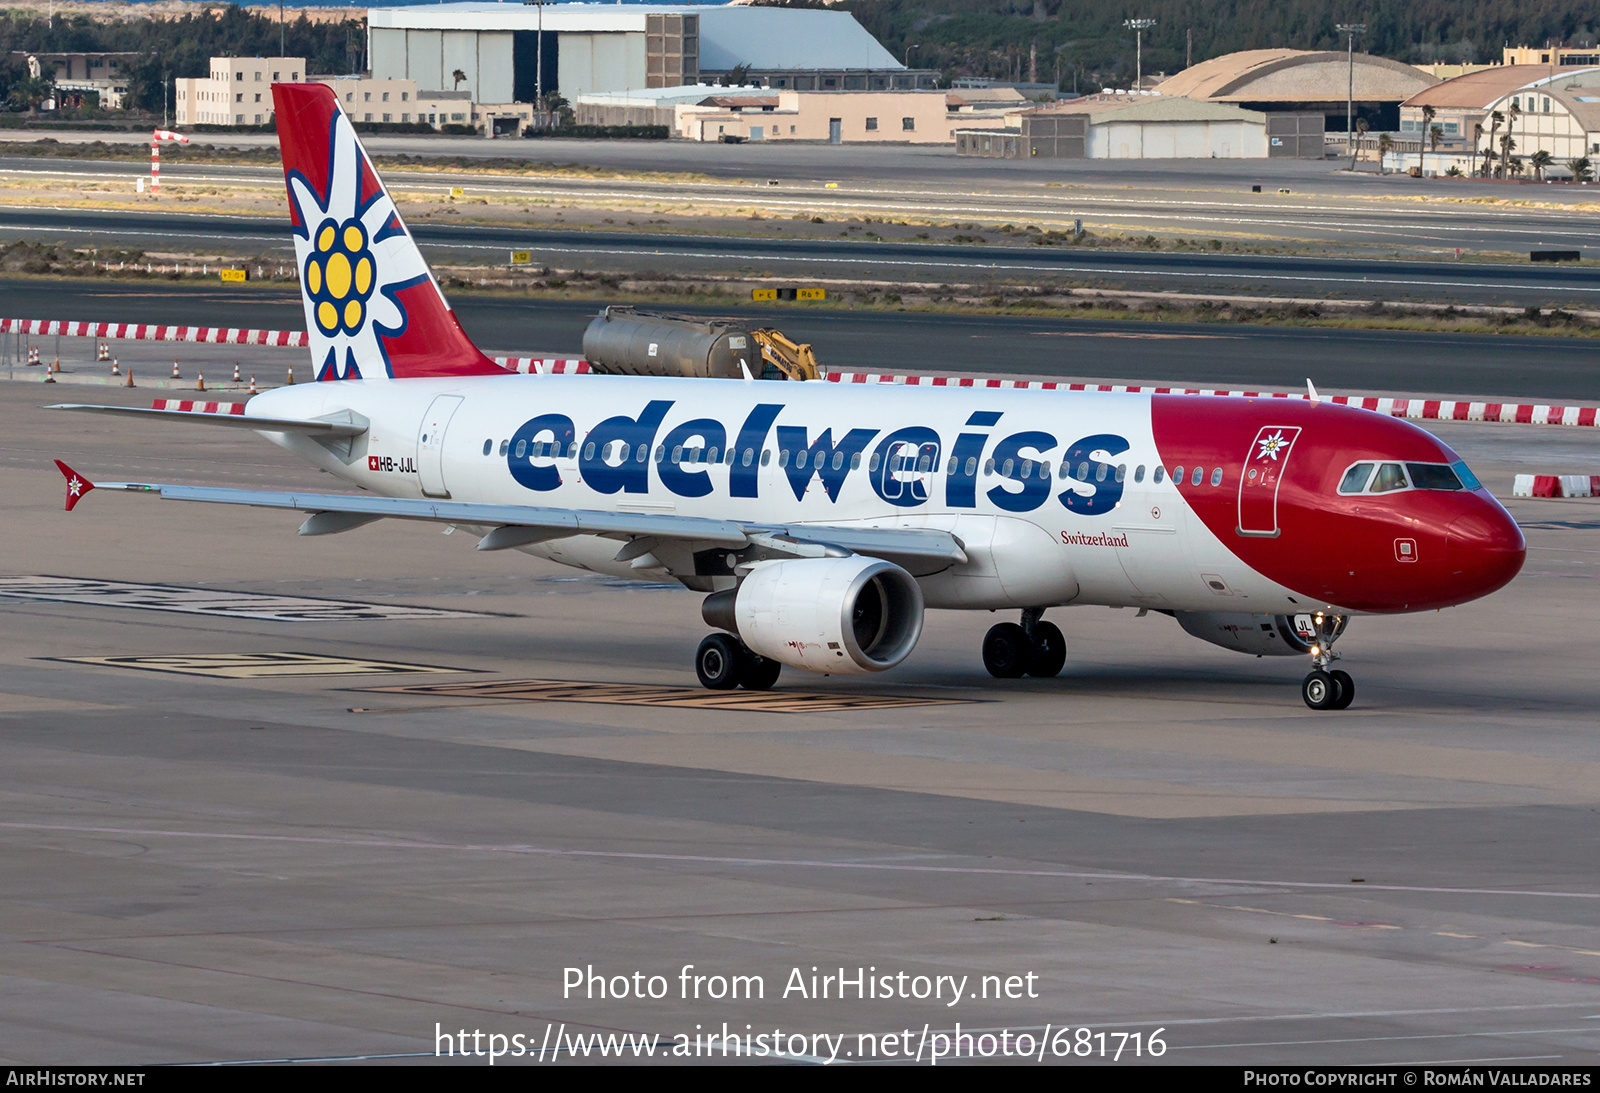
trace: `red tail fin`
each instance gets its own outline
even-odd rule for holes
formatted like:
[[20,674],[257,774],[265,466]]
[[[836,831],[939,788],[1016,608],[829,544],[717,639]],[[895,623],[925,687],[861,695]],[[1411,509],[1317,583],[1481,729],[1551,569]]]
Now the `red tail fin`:
[[84,476],[80,475],[63,462],[55,459],[55,464],[67,480],[65,504],[65,511],[70,512],[79,500],[96,486]]
[[274,102],[314,369],[318,380],[431,377],[505,374],[466,337],[330,88],[321,83],[273,84]]

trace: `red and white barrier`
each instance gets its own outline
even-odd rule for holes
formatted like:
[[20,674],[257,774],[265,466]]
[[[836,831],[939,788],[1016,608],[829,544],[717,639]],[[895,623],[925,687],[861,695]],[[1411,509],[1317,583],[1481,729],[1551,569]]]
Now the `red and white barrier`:
[[[1596,427],[1600,407],[1475,402],[1368,396],[1323,396],[1323,401],[1362,408],[1391,416],[1419,420],[1447,420],[1524,423]],[[867,383],[995,389],[1021,389],[1199,395],[1308,400],[1306,392],[1276,392],[1071,383],[955,377],[831,372],[822,374],[824,380],[839,383]]]
[[226,328],[77,322],[42,320],[0,319],[0,333],[17,333],[39,336],[90,337],[129,340],[173,341],[220,344],[259,345],[307,349],[309,342],[305,332]]
[[243,416],[245,409],[245,403],[219,402],[210,402],[198,400],[157,399],[152,402],[152,409],[178,412],[235,415]]
[[1548,498],[1583,498],[1600,496],[1600,475],[1547,475],[1521,474],[1514,477],[1512,497]]

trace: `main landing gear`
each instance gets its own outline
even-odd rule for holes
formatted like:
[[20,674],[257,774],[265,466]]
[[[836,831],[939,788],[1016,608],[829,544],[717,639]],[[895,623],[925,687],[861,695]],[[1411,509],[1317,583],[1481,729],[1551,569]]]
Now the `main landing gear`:
[[1022,611],[1021,624],[1003,623],[992,627],[985,637],[982,648],[984,664],[989,673],[998,678],[1018,678],[1024,675],[1044,678],[1057,676],[1064,665],[1066,653],[1064,636],[1058,626],[1042,620],[1044,608],[1030,608]]
[[730,690],[740,686],[753,690],[768,690],[774,686],[781,672],[782,662],[755,654],[737,638],[724,632],[707,635],[698,648],[695,664],[698,677],[704,687],[715,690]]
[[1309,643],[1314,668],[1302,681],[1302,697],[1308,707],[1314,710],[1344,710],[1352,704],[1355,694],[1354,680],[1347,672],[1338,669],[1328,670],[1331,663],[1340,657],[1330,649],[1344,629],[1348,617],[1320,614],[1312,616],[1297,616],[1295,620],[1297,632]]

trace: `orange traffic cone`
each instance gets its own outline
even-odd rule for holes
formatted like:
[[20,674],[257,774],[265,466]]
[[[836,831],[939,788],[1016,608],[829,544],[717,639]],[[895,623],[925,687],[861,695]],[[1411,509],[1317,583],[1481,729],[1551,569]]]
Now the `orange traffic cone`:
[[172,370],[171,378],[175,380],[181,379],[181,375],[178,362],[175,359]]
[[111,375],[116,376],[120,375],[119,364],[118,360],[116,358],[112,358],[112,364]]
[[256,385],[256,381],[253,373],[250,378],[249,387],[249,393],[253,395],[259,393]]
[[197,392],[204,392],[205,388],[204,384],[203,373],[197,375]]
[[287,384],[292,386],[295,382],[292,366],[287,369]]
[[233,382],[241,382],[241,377],[240,366],[238,362],[236,362],[233,372]]
[[124,386],[128,388],[132,388],[135,386],[134,377],[134,371],[131,366],[127,374]]

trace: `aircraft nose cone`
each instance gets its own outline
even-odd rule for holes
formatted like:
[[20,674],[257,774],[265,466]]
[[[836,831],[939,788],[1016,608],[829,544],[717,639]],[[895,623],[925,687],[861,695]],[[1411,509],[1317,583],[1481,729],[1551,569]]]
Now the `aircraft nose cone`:
[[1447,536],[1447,552],[1450,568],[1473,598],[1487,595],[1509,583],[1521,569],[1526,557],[1526,542],[1520,529],[1507,512],[1496,503],[1486,502],[1467,514],[1459,517],[1449,525]]

